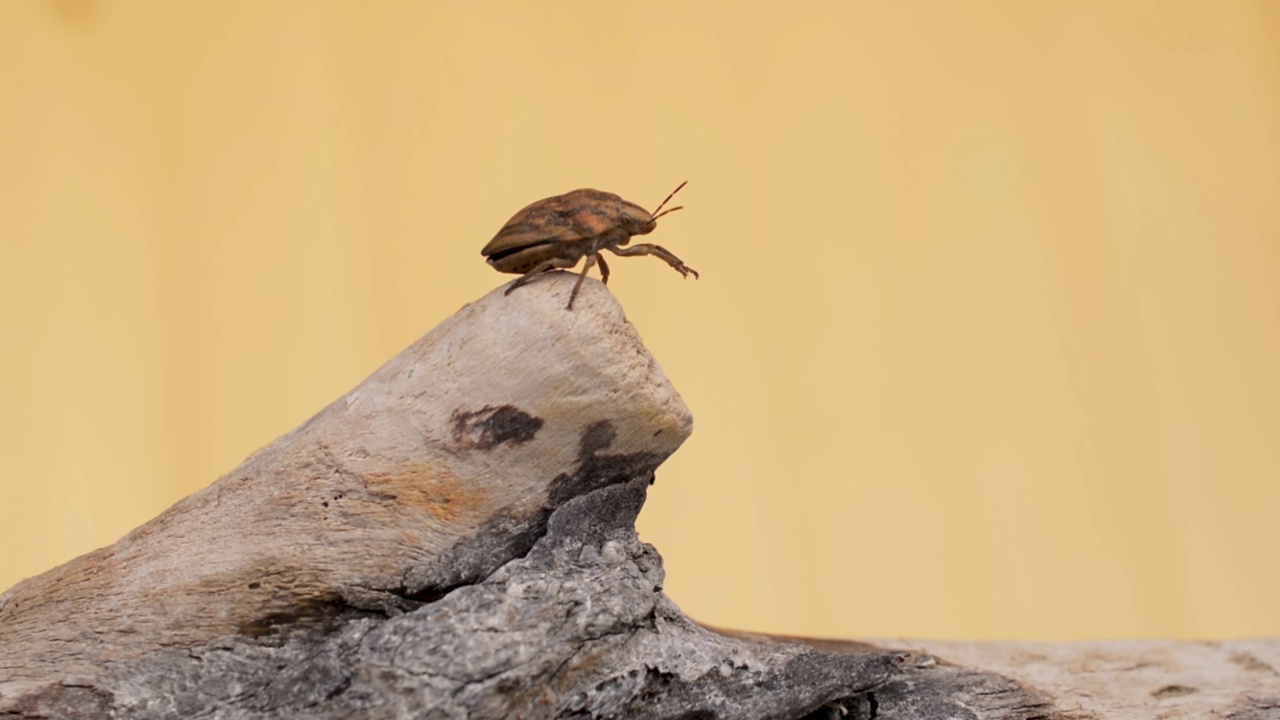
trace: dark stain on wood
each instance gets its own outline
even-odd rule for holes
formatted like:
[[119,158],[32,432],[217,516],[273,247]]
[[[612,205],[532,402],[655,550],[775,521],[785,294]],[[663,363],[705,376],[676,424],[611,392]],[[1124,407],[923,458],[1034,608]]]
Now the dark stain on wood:
[[453,440],[462,448],[488,450],[505,443],[517,445],[525,443],[533,439],[544,423],[543,419],[531,415],[511,405],[493,406],[487,405],[478,410],[471,411],[455,410],[451,417],[453,424]]
[[579,460],[581,462],[612,445],[617,433],[613,423],[607,420],[601,420],[589,426],[585,431],[580,441]]
[[1159,688],[1151,693],[1152,697],[1159,699],[1182,697],[1196,693],[1198,689],[1193,687],[1177,684],[1173,684]]
[[610,455],[600,453],[612,445],[618,434],[614,425],[610,420],[600,420],[588,426],[583,432],[579,446],[578,467],[571,473],[562,473],[551,482],[549,496],[551,506],[558,506],[569,499],[606,486],[625,482],[638,477],[647,477],[651,484],[654,469],[665,459],[665,455],[646,452]]
[[327,593],[318,596],[299,598],[283,609],[268,613],[242,624],[239,628],[239,634],[253,638],[258,638],[305,629],[315,629],[324,632],[331,632],[353,618],[381,615],[353,606],[335,593]]

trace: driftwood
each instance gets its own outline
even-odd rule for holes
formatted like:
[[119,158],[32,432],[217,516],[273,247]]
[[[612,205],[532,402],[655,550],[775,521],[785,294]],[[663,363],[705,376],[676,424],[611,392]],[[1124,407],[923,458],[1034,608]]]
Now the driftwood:
[[0,597],[0,717],[294,718],[1044,718],[1216,716],[1243,718],[1280,717],[1280,643],[1269,641],[1218,644],[1058,645],[863,643],[776,638],[708,629],[689,620],[662,593],[663,571],[657,551],[637,539],[633,524],[657,468],[691,433],[692,417],[608,292],[595,280],[585,284],[572,313],[563,309],[574,278],[555,272],[507,296],[499,290],[466,307],[302,426],[253,455],[238,468],[115,543],[17,585]]

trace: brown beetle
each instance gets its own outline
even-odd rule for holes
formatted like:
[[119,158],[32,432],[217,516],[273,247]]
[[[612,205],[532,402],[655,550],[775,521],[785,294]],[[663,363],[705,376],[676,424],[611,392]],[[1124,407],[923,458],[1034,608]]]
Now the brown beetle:
[[500,272],[523,274],[506,289],[505,294],[531,281],[541,273],[555,268],[572,268],[585,256],[585,265],[571,292],[567,308],[572,310],[572,304],[587,273],[595,264],[599,263],[603,283],[607,284],[610,271],[599,251],[606,248],[618,256],[651,255],[659,257],[684,276],[699,275],[669,251],[659,245],[646,243],[624,248],[632,236],[648,234],[655,229],[657,218],[683,208],[679,205],[662,212],[663,208],[688,181],[678,186],[652,213],[613,194],[592,189],[581,189],[535,202],[518,212],[481,251],[490,265]]

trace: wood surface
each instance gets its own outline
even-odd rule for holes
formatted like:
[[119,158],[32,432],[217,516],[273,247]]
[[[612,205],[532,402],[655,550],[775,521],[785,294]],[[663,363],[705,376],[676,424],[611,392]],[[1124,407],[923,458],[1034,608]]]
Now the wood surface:
[[1187,717],[1280,718],[1280,644],[1276,640],[1068,644],[864,642],[772,637],[706,628],[687,618],[662,592],[663,570],[658,550],[639,541],[633,527],[657,468],[692,432],[692,416],[606,288],[587,280],[572,312],[564,308],[575,276],[553,272],[505,296],[501,288],[461,310],[304,424],[249,457],[242,465],[115,543],[19,584],[0,596],[0,717],[295,718],[998,718]]

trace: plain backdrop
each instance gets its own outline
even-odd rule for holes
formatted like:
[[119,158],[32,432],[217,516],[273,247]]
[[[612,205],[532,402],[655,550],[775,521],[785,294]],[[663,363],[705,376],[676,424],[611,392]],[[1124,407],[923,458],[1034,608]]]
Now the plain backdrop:
[[660,470],[639,530],[666,558],[668,593],[693,617],[720,626],[826,636],[976,638],[1199,637],[1280,634],[1280,18],[1280,2],[1175,1],[401,2],[13,0],[0,8],[0,589],[116,539],[308,418],[462,305],[508,280],[485,265],[478,251],[516,210],[542,197],[591,186],[651,207],[684,179],[683,210],[664,219],[653,237],[703,274],[685,281],[655,258],[617,259],[610,287],[695,415],[695,434]]

